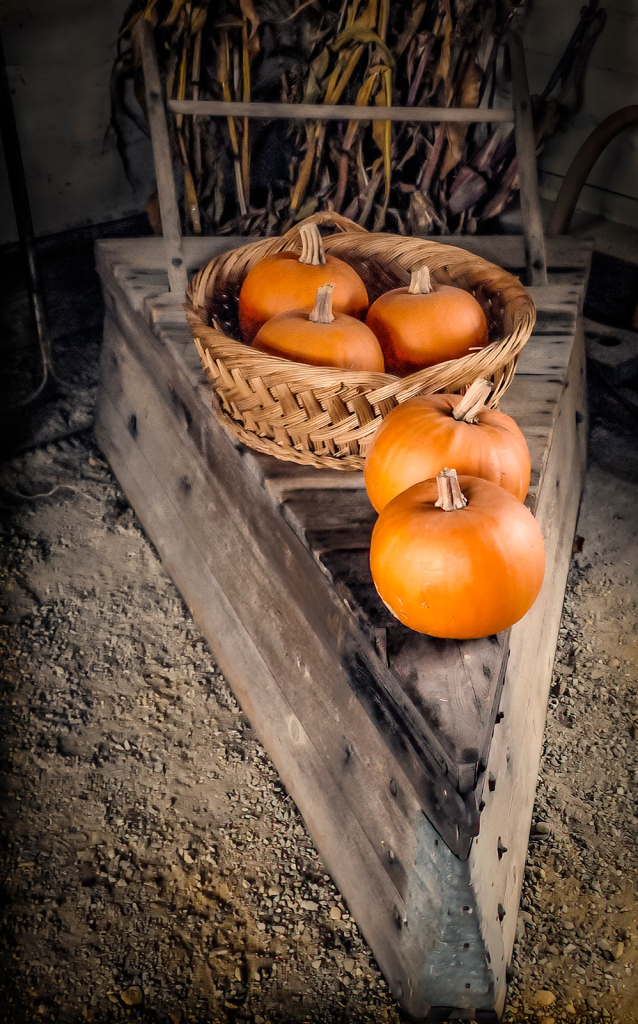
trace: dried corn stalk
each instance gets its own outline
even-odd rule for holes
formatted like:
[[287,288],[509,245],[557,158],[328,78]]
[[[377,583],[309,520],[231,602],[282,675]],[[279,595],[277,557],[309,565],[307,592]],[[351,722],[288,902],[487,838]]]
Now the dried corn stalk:
[[[276,233],[318,209],[335,209],[369,228],[421,234],[470,232],[504,210],[518,187],[512,125],[421,124],[365,120],[366,106],[491,106],[507,73],[500,44],[517,7],[515,0],[200,0],[134,0],[124,18],[113,76],[113,124],[117,131],[123,112],[144,127],[140,61],[131,31],[140,18],[147,18],[154,28],[158,57],[168,97],[344,104],[361,106],[361,120],[346,122],[296,122],[180,116],[170,119],[175,159],[183,174],[183,227],[190,232]],[[579,107],[587,55],[604,24],[604,13],[590,0],[563,58],[534,109],[537,147]],[[565,101],[570,88],[577,94],[570,107]],[[141,115],[126,88],[131,82]],[[126,148],[119,134],[120,150],[126,162]]]

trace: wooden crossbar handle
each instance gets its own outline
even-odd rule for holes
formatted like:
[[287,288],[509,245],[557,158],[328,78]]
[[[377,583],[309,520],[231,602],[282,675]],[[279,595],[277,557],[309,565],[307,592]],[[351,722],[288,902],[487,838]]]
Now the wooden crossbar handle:
[[189,115],[230,116],[241,116],[270,119],[364,120],[385,120],[407,122],[459,122],[463,123],[482,122],[514,122],[514,111],[510,109],[493,109],[426,107],[374,107],[351,105],[327,105],[319,104],[236,102],[197,100],[169,100],[167,106],[170,112]]

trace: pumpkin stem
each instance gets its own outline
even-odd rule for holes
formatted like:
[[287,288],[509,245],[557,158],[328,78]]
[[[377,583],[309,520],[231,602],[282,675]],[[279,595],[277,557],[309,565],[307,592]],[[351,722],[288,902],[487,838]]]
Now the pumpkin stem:
[[412,271],[410,283],[408,290],[409,294],[428,294],[433,291],[433,286],[431,280],[430,271],[426,265]]
[[453,416],[455,420],[463,420],[468,423],[474,423],[478,422],[478,414],[484,409],[486,400],[492,389],[492,384],[484,378],[478,378],[470,387],[461,400],[455,407],[453,411]]
[[325,284],[317,289],[315,301],[313,308],[309,315],[309,319],[314,322],[327,324],[333,322],[335,318],[332,309],[332,300],[333,284]]
[[454,469],[443,468],[436,477],[439,498],[435,503],[435,507],[439,507],[444,511],[462,510],[467,504],[467,500],[461,491],[457,475],[457,471]]
[[316,223],[300,225],[299,230],[302,246],[302,250],[299,262],[316,266],[325,264],[326,260],[322,237]]

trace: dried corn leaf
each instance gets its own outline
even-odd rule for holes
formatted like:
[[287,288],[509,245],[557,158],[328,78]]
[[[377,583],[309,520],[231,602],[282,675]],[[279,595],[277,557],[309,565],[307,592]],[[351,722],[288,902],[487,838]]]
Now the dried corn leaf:
[[[185,99],[186,91],[187,69],[187,45],[184,44],[179,72],[177,99],[181,100]],[[181,129],[183,122],[183,114],[177,114],[176,121],[178,130]]]
[[326,103],[337,104],[350,81],[358,63],[364,51],[363,45],[357,47],[350,55],[343,71],[330,94],[326,93]]
[[181,12],[184,10],[187,0],[173,0],[169,13],[162,23],[162,27],[170,27],[174,25]]
[[416,34],[423,18],[427,5],[427,0],[419,0],[414,6],[407,24],[397,43],[396,48],[397,57],[402,56]]
[[394,66],[394,58],[391,52],[383,40],[373,29],[355,27],[347,29],[338,36],[333,45],[334,50],[339,50],[351,42],[368,43],[373,43],[384,60],[385,63],[391,67]]
[[[445,133],[447,141],[447,147],[440,173],[440,178],[445,178],[457,165],[461,160],[469,125],[451,122],[445,124]],[[472,62],[466,71],[460,91],[459,105],[463,107],[475,108],[478,104],[479,92],[482,79],[482,72],[476,63]]]
[[451,38],[453,26],[449,0],[442,0],[443,13],[440,31],[442,35],[439,59],[434,75],[433,86],[434,90],[440,81],[445,84],[449,83],[449,78],[451,51]]
[[[245,14],[242,29],[242,64],[243,82],[242,97],[244,102],[249,102],[251,97],[250,61],[248,27],[248,19]],[[243,120],[242,149],[241,161],[242,165],[242,182],[245,196],[249,198],[250,190],[250,160],[249,137],[249,120],[246,116]],[[253,34],[257,27],[253,27]],[[244,6],[242,3],[242,11]]]
[[196,36],[200,36],[206,21],[208,11],[206,7],[195,7],[192,12],[189,27],[191,35]]
[[372,28],[377,25],[378,9],[378,0],[369,0],[365,9],[358,17],[356,16],[357,6],[356,2],[351,5],[346,22],[346,29],[350,29],[355,25],[360,28]]
[[247,38],[247,50],[251,61],[258,53],[260,48],[259,39],[257,32],[260,22],[260,18],[256,12],[252,0],[239,0],[243,18],[249,27]]

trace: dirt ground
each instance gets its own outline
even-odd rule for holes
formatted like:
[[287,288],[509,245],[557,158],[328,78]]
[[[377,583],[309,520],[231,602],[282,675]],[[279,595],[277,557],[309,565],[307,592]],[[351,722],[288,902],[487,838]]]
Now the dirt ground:
[[[87,430],[13,458],[0,469],[0,649],[2,711],[0,721],[0,1023],[145,1021],[247,1024],[398,1021],[402,1019],[362,937],[308,838],[303,824]],[[510,1022],[638,1022],[638,639],[637,634],[638,480],[625,477],[629,449],[609,451],[616,425],[600,421],[585,493],[564,610],[506,1016]],[[69,399],[41,429],[63,433],[88,424],[94,388],[85,381],[80,399]],[[82,339],[84,364],[96,358],[97,334]],[[635,433],[624,423],[624,443],[638,449]],[[75,346],[63,368],[72,377]]]

